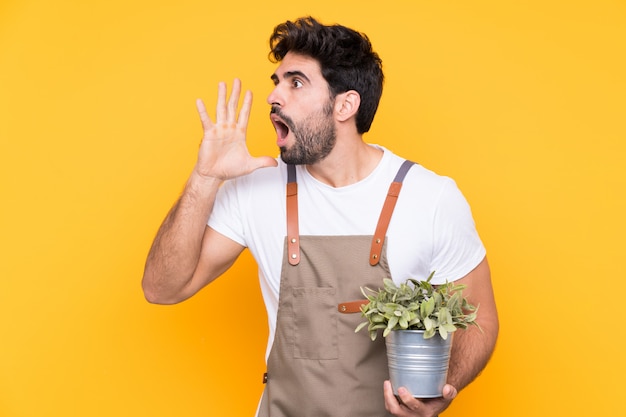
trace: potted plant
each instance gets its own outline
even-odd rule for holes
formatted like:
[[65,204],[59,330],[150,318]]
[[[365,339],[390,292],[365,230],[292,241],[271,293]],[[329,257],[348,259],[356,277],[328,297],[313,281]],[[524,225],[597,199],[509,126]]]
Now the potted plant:
[[359,325],[354,332],[359,331],[367,326],[371,339],[375,340],[380,329],[386,344],[390,379],[396,396],[398,387],[405,386],[415,398],[425,398],[440,397],[446,381],[453,333],[459,328],[464,329],[471,325],[477,326],[476,319],[478,308],[470,304],[462,293],[465,286],[448,282],[437,286],[430,283],[434,272],[426,280],[420,281],[411,278],[398,286],[389,278],[383,279],[383,288],[375,291],[366,287],[361,289],[368,302],[361,306],[361,313],[367,320]]

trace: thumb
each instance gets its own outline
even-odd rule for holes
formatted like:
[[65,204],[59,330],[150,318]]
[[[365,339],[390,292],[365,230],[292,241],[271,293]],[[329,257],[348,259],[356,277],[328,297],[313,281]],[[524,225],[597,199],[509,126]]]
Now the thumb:
[[259,156],[261,157],[256,157],[252,159],[252,163],[251,163],[253,170],[260,168],[270,167],[274,167],[278,166],[278,163],[275,158],[274,158],[267,156]]
[[443,389],[443,397],[448,400],[452,400],[456,397],[458,393],[457,389],[453,386],[449,384],[446,384]]

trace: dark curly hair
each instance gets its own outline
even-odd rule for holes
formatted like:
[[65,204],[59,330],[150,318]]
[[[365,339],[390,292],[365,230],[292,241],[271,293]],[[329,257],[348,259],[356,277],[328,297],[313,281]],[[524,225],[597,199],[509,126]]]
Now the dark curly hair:
[[356,123],[357,131],[362,134],[369,130],[378,106],[382,92],[384,77],[382,69],[382,61],[373,49],[368,37],[364,34],[340,25],[323,25],[311,17],[298,18],[295,22],[287,21],[275,27],[269,41],[271,51],[269,57],[272,62],[280,62],[288,52],[292,52],[312,57],[320,63],[322,75],[329,85],[332,98],[339,94],[351,90],[358,92],[361,98],[360,106],[356,116]]

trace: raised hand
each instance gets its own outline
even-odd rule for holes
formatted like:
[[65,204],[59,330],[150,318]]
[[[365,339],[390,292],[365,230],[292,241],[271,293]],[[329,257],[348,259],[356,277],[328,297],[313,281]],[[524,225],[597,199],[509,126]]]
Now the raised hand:
[[218,88],[218,96],[215,122],[208,116],[204,102],[199,98],[196,104],[204,132],[195,169],[196,173],[201,176],[225,180],[247,174],[259,168],[277,166],[276,160],[268,156],[252,157],[249,152],[246,145],[246,133],[252,102],[252,95],[251,91],[246,91],[240,112],[238,114],[238,106],[241,93],[241,81],[235,78],[230,96],[227,101],[227,88],[226,83],[220,82]]

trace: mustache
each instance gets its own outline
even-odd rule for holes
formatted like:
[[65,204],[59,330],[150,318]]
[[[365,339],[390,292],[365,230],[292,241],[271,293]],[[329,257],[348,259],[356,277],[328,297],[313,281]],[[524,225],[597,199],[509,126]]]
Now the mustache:
[[272,106],[270,111],[270,115],[275,114],[280,117],[289,128],[293,130],[294,124],[292,119],[281,111],[281,109],[277,106]]

